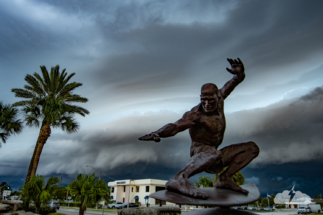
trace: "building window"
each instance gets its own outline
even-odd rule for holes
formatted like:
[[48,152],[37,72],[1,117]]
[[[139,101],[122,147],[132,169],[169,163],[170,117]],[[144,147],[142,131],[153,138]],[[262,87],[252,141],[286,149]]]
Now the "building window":
[[133,192],[133,186],[131,189],[131,192]]
[[126,186],[122,186],[124,187],[124,191],[122,192],[125,192],[126,188]]
[[114,193],[114,187],[112,187],[111,190],[112,193]]
[[136,192],[139,192],[139,186],[136,186]]
[[165,190],[165,187],[156,186],[156,192],[163,190]]
[[123,203],[125,203],[125,198],[123,198]]
[[146,186],[146,192],[149,192],[149,186]]

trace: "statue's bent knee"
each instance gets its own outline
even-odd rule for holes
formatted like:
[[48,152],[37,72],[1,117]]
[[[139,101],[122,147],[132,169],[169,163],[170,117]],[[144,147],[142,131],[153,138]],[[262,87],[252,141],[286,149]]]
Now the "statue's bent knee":
[[255,142],[251,141],[248,142],[249,148],[249,152],[254,155],[256,156],[254,157],[258,156],[260,150],[259,149],[259,148]]

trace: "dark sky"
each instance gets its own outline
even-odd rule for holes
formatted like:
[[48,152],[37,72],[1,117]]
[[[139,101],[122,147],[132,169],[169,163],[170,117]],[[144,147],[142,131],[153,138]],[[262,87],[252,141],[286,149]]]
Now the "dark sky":
[[[200,86],[211,81],[221,87],[233,76],[224,69],[230,66],[226,59],[239,57],[244,63],[246,70],[246,78],[225,101],[227,127],[224,140],[220,148],[228,145],[252,140],[257,143],[261,151],[258,157],[248,166],[242,170],[247,182],[254,182],[264,195],[268,193],[277,193],[290,188],[295,184],[295,189],[310,195],[322,193],[323,172],[321,167],[323,163],[323,41],[322,13],[323,1],[284,0],[198,1],[111,1],[105,0],[81,1],[6,0],[0,2],[0,87],[0,100],[8,104],[18,101],[11,92],[11,88],[22,88],[25,83],[24,78],[26,74],[40,73],[39,65],[45,65],[48,69],[58,64],[69,73],[76,72],[72,80],[84,84],[74,92],[90,99],[83,107],[91,112],[89,116],[76,118],[81,126],[79,133],[70,134],[54,129],[44,148],[37,173],[46,176],[63,175],[63,184],[71,182],[78,173],[88,173],[91,169],[84,166],[89,165],[102,170],[105,175],[115,179],[133,179],[154,178],[167,180],[183,167],[189,158],[190,139],[187,131],[157,143],[137,141],[138,136],[157,130],[166,123],[174,122],[199,102]],[[0,150],[0,181],[6,181],[18,189],[23,183],[38,134],[40,129],[25,127],[21,134],[10,137]],[[112,179],[104,176],[107,182]],[[191,180],[198,180],[196,175]]]

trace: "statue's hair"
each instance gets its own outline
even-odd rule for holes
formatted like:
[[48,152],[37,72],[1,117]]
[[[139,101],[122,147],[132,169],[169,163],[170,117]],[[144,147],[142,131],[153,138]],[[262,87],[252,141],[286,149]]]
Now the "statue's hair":
[[204,88],[213,87],[215,95],[216,94],[218,93],[218,88],[215,84],[211,83],[208,83],[204,84],[201,88],[201,92],[203,89]]

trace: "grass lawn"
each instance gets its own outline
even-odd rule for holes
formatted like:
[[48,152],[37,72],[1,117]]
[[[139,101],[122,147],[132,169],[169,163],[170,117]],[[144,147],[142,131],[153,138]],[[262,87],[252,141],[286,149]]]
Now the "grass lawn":
[[[68,209],[79,210],[79,207],[72,207],[64,206],[60,206],[60,208],[64,209]],[[90,211],[101,212],[104,210],[102,209],[88,208],[85,210]],[[105,208],[104,211],[105,212],[112,212],[117,213],[117,209],[109,209]]]

